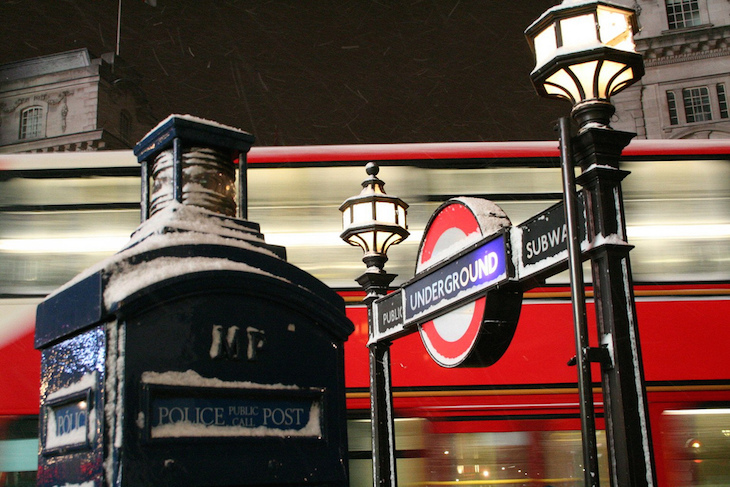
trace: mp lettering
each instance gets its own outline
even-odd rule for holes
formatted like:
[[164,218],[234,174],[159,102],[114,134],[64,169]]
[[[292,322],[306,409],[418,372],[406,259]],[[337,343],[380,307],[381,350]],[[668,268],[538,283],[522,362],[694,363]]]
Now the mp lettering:
[[248,327],[246,331],[248,340],[247,353],[247,359],[250,361],[254,361],[257,359],[259,350],[262,350],[265,344],[265,334],[263,330],[259,330],[252,327]]
[[266,342],[265,337],[265,331],[251,327],[247,327],[245,335],[241,333],[241,329],[237,326],[233,326],[226,328],[220,325],[213,325],[211,333],[211,345],[209,350],[209,354],[212,359],[220,359],[239,360],[245,348],[246,359],[250,361],[254,361],[258,359],[258,354],[263,348]]
[[210,350],[210,357],[214,359],[226,358],[235,360],[239,358],[240,344],[239,327],[233,325],[224,331],[224,327],[219,325],[213,325],[212,330],[212,340]]

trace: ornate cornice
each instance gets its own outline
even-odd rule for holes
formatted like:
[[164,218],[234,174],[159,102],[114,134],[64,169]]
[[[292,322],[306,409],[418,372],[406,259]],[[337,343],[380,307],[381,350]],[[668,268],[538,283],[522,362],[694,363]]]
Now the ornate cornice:
[[715,49],[715,50],[670,56],[650,59],[644,58],[644,63],[646,67],[650,67],[673,64],[692,61],[714,58],[719,57],[730,56],[730,49]]
[[643,54],[645,65],[649,67],[721,57],[730,56],[730,26],[722,26],[716,27],[709,25],[704,27],[688,30],[676,31],[668,31],[659,36],[637,40],[636,47]]

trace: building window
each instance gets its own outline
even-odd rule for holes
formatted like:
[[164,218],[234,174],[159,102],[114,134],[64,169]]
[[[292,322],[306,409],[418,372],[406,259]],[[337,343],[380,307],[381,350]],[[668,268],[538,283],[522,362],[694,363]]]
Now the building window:
[[675,94],[671,91],[667,91],[666,94],[669,113],[670,125],[676,125],[679,123],[678,116],[676,100]]
[[698,0],[666,0],[666,5],[669,29],[678,29],[700,25],[700,16]]
[[683,89],[683,96],[686,119],[688,123],[712,120],[709,91],[707,87],[696,87],[696,88]]
[[120,114],[120,135],[123,140],[128,141],[130,140],[132,128],[132,118],[130,114],[126,110],[122,110]]
[[728,118],[730,117],[727,100],[725,88],[724,84],[721,83],[716,85],[716,88],[719,106],[720,116],[722,118]]
[[20,115],[20,126],[19,139],[29,139],[38,138],[43,136],[43,122],[42,124],[43,110],[41,106],[33,106],[22,111]]

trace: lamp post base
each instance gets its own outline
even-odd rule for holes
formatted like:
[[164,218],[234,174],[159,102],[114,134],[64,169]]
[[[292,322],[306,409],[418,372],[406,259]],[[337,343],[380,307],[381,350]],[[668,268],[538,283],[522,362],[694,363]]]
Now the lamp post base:
[[601,126],[611,130],[608,126],[611,118],[615,112],[615,108],[608,100],[589,100],[575,105],[571,112],[571,116],[578,124],[581,131],[586,127],[591,126]]
[[398,275],[388,273],[383,270],[373,266],[370,266],[363,274],[356,278],[356,282],[358,282],[365,291],[366,295],[363,301],[366,305],[370,306],[374,300],[375,300],[386,295],[390,284]]

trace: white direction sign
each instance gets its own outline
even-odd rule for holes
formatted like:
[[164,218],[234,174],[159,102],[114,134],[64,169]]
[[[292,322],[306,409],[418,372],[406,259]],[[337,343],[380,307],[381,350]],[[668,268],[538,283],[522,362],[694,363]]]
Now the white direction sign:
[[[560,266],[567,268],[568,254],[567,245],[568,241],[566,220],[564,211],[564,203],[560,202],[520,224],[511,236],[513,249],[519,249],[519,253],[514,254],[515,260],[514,264],[520,281],[541,274],[553,275],[560,270]],[[579,238],[582,248],[587,245],[586,229],[582,193],[578,194],[578,216]]]

